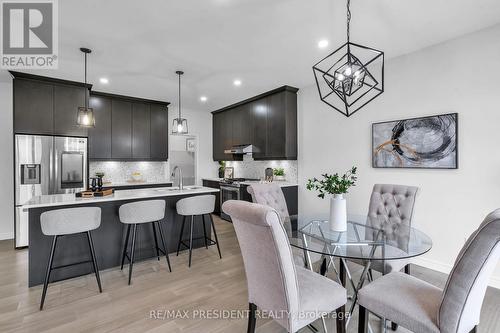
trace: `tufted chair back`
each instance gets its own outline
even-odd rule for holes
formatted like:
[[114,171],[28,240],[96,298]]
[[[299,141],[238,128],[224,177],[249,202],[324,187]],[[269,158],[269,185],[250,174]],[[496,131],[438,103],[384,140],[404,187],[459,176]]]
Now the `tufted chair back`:
[[383,228],[386,242],[403,250],[406,250],[410,233],[410,228],[416,196],[418,191],[418,187],[402,185],[380,184],[375,184],[371,195],[368,213],[368,219],[367,224],[374,229],[366,229],[367,239],[372,239],[376,237],[377,231],[375,231]]
[[459,254],[445,286],[438,315],[439,328],[441,333],[456,333],[469,332],[479,323],[481,308],[489,280],[500,258],[500,208],[488,215],[479,227],[469,238]]
[[252,201],[259,204],[268,206],[276,210],[279,214],[282,221],[289,219],[289,214],[285,198],[283,192],[281,188],[278,184],[274,183],[261,183],[257,184],[253,184],[247,187],[247,191],[252,197]]

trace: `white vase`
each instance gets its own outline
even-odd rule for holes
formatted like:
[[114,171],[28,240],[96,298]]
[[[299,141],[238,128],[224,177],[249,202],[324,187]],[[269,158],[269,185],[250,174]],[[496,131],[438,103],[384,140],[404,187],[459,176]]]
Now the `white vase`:
[[330,199],[330,217],[329,222],[331,230],[339,232],[347,231],[347,217],[346,200],[342,194],[334,194]]

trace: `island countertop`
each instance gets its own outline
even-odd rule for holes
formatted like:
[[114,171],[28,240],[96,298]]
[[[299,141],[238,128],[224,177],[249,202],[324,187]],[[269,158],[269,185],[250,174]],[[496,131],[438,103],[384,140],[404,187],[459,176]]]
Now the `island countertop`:
[[78,198],[73,194],[66,194],[44,195],[34,197],[22,206],[25,210],[34,208],[60,206],[70,205],[102,203],[103,202],[119,201],[140,199],[147,198],[164,197],[188,195],[194,195],[214,193],[219,192],[219,189],[210,188],[201,186],[185,186],[183,190],[181,190],[177,187],[168,187],[126,190],[116,190],[114,194],[104,197]]

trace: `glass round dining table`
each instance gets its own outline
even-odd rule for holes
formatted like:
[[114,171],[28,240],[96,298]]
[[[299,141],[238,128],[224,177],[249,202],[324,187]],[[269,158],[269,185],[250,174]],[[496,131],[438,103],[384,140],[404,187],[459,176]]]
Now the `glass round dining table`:
[[[423,255],[431,249],[432,241],[429,236],[417,229],[404,224],[375,217],[359,216],[349,216],[346,231],[341,232],[333,230],[327,218],[313,218],[301,216],[295,216],[285,224],[291,246],[297,249],[301,250],[304,261],[304,265],[312,270],[313,261],[321,261],[320,273],[324,275],[331,267],[335,271],[337,280],[345,287],[350,284],[354,292],[349,312],[352,313],[357,302],[357,294],[367,278],[371,280],[371,273],[372,267],[383,274],[390,272],[390,262],[396,260],[404,263],[411,258]],[[358,282],[354,281],[347,265],[347,260],[364,266]],[[338,258],[338,268],[334,258]],[[295,231],[292,224],[298,225]]]

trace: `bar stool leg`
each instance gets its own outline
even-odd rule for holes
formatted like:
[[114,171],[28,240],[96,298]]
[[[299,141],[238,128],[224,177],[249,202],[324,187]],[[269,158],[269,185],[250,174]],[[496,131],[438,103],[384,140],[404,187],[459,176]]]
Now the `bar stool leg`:
[[157,260],[160,261],[160,254],[158,244],[157,235],[155,225],[153,221],[151,224],[153,229],[153,233],[156,249],[157,256]]
[[40,308],[41,311],[43,308],[44,303],[46,295],[48,285],[52,268],[54,254],[55,252],[57,241],[58,235],[54,236],[51,252],[49,258],[44,284],[41,301]]
[[207,235],[205,223],[205,215],[202,215],[202,219],[204,235],[204,240],[206,248],[207,250],[208,248]]
[[194,215],[191,216],[190,234],[189,251],[189,267],[191,267],[192,255],[192,249],[193,233],[194,219]]
[[183,234],[185,224],[186,220],[186,215],[185,217],[184,215],[183,220],[180,233],[178,245],[177,250],[177,254],[176,254],[178,257],[179,253],[179,252],[181,245]]
[[221,252],[217,235],[215,227],[211,214],[208,214],[212,227],[214,234],[215,239],[218,251],[220,259],[222,259]]
[[133,226],[132,247],[130,256],[129,271],[128,285],[132,284],[131,283],[131,279],[133,267],[134,258],[135,250],[136,235],[137,229],[137,224],[134,224]]
[[154,224],[157,224],[160,235],[161,240],[164,250],[168,266],[170,272],[172,272],[171,266],[168,253],[168,248],[166,245],[164,238],[163,233],[160,222],[154,222],[153,225],[154,228]]
[[129,223],[127,226],[127,231],[124,246],[122,256],[121,264],[121,268],[119,269],[123,270],[124,263],[128,247],[128,243],[130,234],[131,225]]
[[99,290],[100,293],[102,293],[101,280],[100,282],[99,270],[95,254],[95,252],[91,235],[90,231],[87,231],[87,237],[91,254],[92,258],[92,261],[95,274]]

